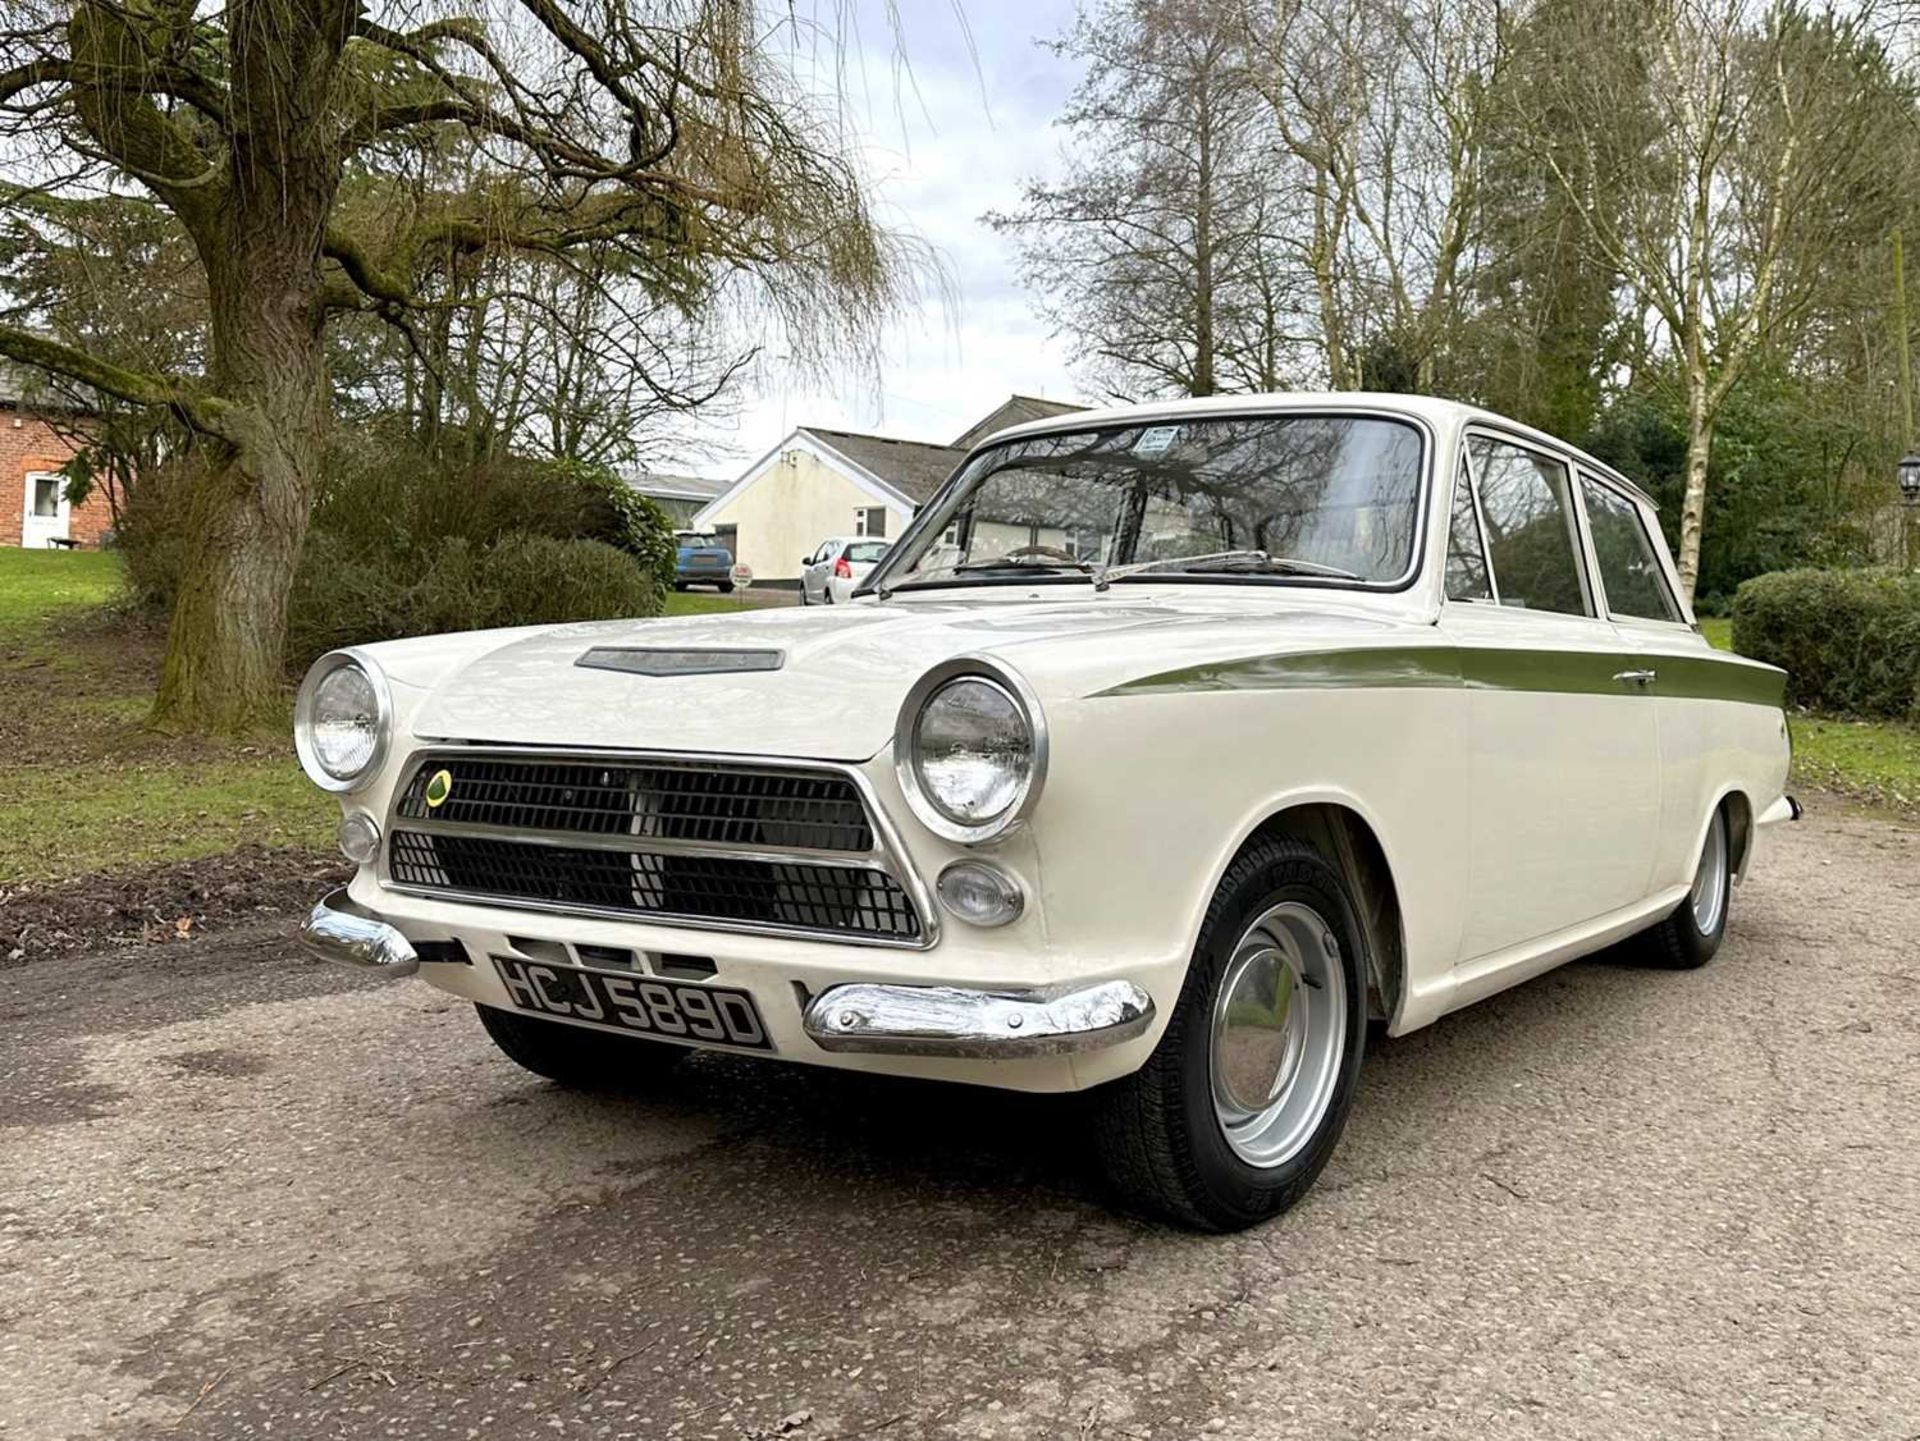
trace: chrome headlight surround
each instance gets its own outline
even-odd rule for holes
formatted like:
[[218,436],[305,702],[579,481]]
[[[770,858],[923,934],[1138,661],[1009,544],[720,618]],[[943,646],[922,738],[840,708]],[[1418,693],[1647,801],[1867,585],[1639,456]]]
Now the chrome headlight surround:
[[[388,751],[393,725],[394,709],[389,685],[379,665],[358,648],[346,648],[323,655],[309,670],[298,691],[294,712],[294,745],[303,770],[316,786],[341,794],[359,789],[378,773]],[[374,743],[365,764],[350,774],[338,775],[322,764],[312,738],[319,687],[333,674],[348,667],[358,670],[368,683],[374,699]]]
[[[908,693],[898,715],[894,739],[895,771],[905,798],[917,818],[929,831],[947,840],[973,845],[994,841],[1014,830],[1032,809],[1043,789],[1049,754],[1048,728],[1037,696],[1020,674],[998,663],[977,656],[962,656],[940,663],[925,673]],[[979,681],[1001,692],[1019,714],[1029,733],[1031,762],[1025,784],[1011,802],[993,816],[974,823],[953,816],[933,798],[921,773],[920,729],[929,705],[948,685],[965,680]]]

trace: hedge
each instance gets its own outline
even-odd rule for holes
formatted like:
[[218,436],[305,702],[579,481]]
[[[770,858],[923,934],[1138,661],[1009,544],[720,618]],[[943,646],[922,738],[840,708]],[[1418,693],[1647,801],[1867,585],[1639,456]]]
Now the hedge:
[[1920,720],[1920,575],[1881,569],[1798,569],[1760,576],[1741,584],[1733,603],[1733,646],[1739,653],[1783,667],[1789,673],[1788,696],[1797,705],[1857,716]]
[[[466,463],[443,463],[405,446],[351,437],[331,448],[289,600],[287,660],[296,673],[323,651],[341,645],[467,629],[660,614],[673,575],[675,549],[670,518],[607,471],[581,464],[506,457]],[[141,605],[162,613],[171,606],[192,526],[194,474],[181,467],[144,479],[123,526],[130,590]]]

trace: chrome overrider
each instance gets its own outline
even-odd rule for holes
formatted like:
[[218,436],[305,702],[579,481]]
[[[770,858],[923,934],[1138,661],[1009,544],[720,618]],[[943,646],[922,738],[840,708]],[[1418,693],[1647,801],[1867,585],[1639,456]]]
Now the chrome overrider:
[[1139,1036],[1152,1024],[1155,1010],[1150,995],[1136,983],[1115,979],[1078,987],[996,991],[944,986],[852,983],[835,986],[818,995],[806,1008],[804,1026],[809,1038],[828,1051],[985,1058],[1063,1054],[1101,1048]]
[[327,961],[373,971],[383,976],[397,978],[412,975],[419,969],[419,958],[409,940],[396,928],[351,899],[345,887],[329,892],[316,904],[298,930],[297,939],[308,951]]
[[[946,986],[848,983],[833,986],[811,999],[802,1021],[806,1035],[824,1050],[840,1052],[990,1058],[1064,1054],[1100,1048],[1138,1037],[1153,1023],[1155,1006],[1146,990],[1127,980],[1108,980],[1087,985],[1036,990],[986,990]],[[411,943],[399,930],[356,902],[341,887],[317,902],[298,932],[299,944],[321,959],[395,978],[415,974],[421,962]]]

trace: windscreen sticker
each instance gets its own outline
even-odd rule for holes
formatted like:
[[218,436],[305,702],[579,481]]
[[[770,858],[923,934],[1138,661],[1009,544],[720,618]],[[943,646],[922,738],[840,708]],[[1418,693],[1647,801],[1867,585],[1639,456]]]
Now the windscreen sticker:
[[1180,426],[1157,426],[1146,429],[1132,448],[1134,454],[1149,458],[1159,457],[1171,449],[1177,440]]

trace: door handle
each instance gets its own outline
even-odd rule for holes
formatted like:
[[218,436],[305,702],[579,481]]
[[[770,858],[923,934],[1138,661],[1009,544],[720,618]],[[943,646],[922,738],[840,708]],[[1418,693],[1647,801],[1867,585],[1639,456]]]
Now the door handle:
[[1617,673],[1612,677],[1616,682],[1633,684],[1643,688],[1649,687],[1657,678],[1657,672],[1651,669],[1629,669]]

